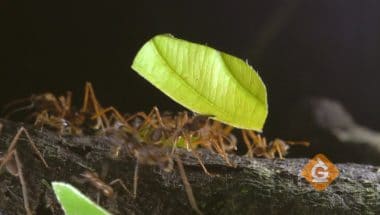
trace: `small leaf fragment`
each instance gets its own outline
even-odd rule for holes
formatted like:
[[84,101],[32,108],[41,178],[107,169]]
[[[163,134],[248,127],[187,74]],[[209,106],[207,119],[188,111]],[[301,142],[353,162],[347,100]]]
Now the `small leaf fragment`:
[[265,86],[258,74],[252,67],[240,59],[206,46],[175,38],[173,36],[165,34],[156,36],[150,40],[140,49],[133,62],[132,67],[135,71],[171,98],[184,106],[197,113],[207,115],[212,115],[214,119],[239,128],[261,131],[266,119],[268,113],[267,94]]
[[111,215],[108,212],[93,202],[76,188],[69,184],[61,182],[52,182],[52,186],[56,196],[62,207],[66,215]]

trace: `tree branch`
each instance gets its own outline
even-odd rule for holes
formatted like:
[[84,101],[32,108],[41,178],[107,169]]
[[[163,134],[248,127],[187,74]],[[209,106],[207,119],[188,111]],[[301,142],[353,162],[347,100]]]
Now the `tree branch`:
[[[289,159],[283,160],[251,159],[244,157],[232,155],[228,158],[237,166],[233,167],[228,166],[223,158],[216,154],[203,150],[199,150],[199,154],[210,172],[217,175],[213,176],[206,175],[195,158],[189,152],[180,149],[176,151],[185,165],[186,173],[193,190],[198,205],[205,214],[282,214],[286,213],[297,214],[347,214],[380,214],[380,168],[375,166],[354,164],[336,164],[340,171],[340,176],[324,191],[315,191],[309,183],[300,176],[300,172],[309,159]],[[31,209],[37,214],[62,214],[49,186],[51,181],[64,181],[72,184],[95,200],[99,191],[90,184],[81,182],[80,174],[87,169],[91,169],[99,173],[108,168],[104,181],[109,182],[118,178],[122,179],[131,191],[132,187],[134,170],[136,161],[126,153],[121,153],[117,160],[112,158],[111,151],[115,145],[120,144],[118,139],[103,135],[85,136],[78,137],[70,136],[60,137],[54,132],[37,130],[27,126],[32,138],[48,163],[50,168],[45,168],[26,141],[25,137],[21,138],[16,148],[23,166],[23,172],[26,180]],[[118,185],[113,185],[116,195],[112,197],[107,197],[100,195],[100,204],[114,214],[188,214],[193,213],[187,199],[180,175],[176,169],[168,173],[162,170],[157,166],[140,166],[138,186],[138,194],[135,200]],[[0,175],[0,214],[24,214],[25,210],[23,205],[22,190],[17,177],[3,171]],[[0,137],[0,151],[5,153],[11,140],[21,125],[10,121],[0,120],[4,127]]]

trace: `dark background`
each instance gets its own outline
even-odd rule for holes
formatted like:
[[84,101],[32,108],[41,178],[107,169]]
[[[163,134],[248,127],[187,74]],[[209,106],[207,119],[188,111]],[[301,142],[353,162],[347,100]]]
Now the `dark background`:
[[209,45],[218,49],[245,59],[258,70],[268,89],[270,113],[265,128],[266,133],[274,136],[281,133],[286,125],[289,111],[297,105],[299,100],[313,96],[326,96],[341,101],[361,124],[380,130],[378,115],[380,104],[378,97],[380,75],[378,71],[380,64],[380,2],[375,0],[358,1],[336,0],[240,1],[143,1],[29,1],[1,0],[0,8],[0,106],[14,99],[48,91],[60,94],[72,89],[78,103],[82,96],[82,91],[85,81],[91,81],[94,85],[99,99],[104,106],[114,105],[124,112],[147,111],[155,104],[162,109],[177,110],[183,109],[132,71],[130,67],[134,56],[139,48],[154,35],[162,33],[170,33],[180,38]]

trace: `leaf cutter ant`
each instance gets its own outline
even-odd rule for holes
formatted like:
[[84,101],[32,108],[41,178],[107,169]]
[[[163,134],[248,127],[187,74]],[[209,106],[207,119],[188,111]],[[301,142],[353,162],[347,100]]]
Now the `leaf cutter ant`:
[[[20,138],[21,134],[24,134],[27,138],[29,144],[47,169],[49,167],[47,163],[37,148],[35,144],[27,131],[24,127],[20,127],[11,142],[6,153],[0,159],[0,171],[5,166],[8,172],[14,176],[19,178],[22,190],[24,205],[25,210],[27,215],[32,215],[32,211],[30,207],[27,191],[27,184],[22,170],[23,166],[17,151],[16,146]],[[0,131],[3,126],[4,125],[0,124]]]

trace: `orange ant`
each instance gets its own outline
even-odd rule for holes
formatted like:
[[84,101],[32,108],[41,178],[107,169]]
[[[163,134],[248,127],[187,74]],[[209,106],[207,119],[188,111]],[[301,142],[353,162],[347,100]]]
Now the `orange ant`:
[[[66,95],[66,97],[64,96],[57,97],[51,93],[46,93],[38,95],[33,95],[27,98],[16,100],[6,105],[3,109],[6,111],[10,109],[12,110],[6,114],[4,118],[8,118],[12,115],[18,112],[26,110],[34,110],[37,114],[44,110],[47,110],[49,114],[52,114],[58,117],[65,117],[68,112],[70,112],[71,102],[71,98],[72,94],[69,90]],[[14,108],[26,102],[30,103],[28,105],[17,108]]]
[[59,134],[63,134],[67,132],[65,132],[69,127],[69,122],[63,118],[58,117],[51,115],[49,115],[47,110],[45,110],[38,114],[34,123],[35,126],[43,128],[41,127],[47,126],[54,129],[58,129],[57,130]]
[[[86,82],[85,86],[83,104],[81,109],[79,113],[75,113],[76,117],[69,118],[69,121],[73,124],[77,126],[82,126],[86,120],[94,120],[96,121],[96,124],[92,127],[95,131],[100,129],[104,131],[112,126],[117,126],[115,127],[123,126],[129,129],[131,128],[124,118],[117,109],[111,106],[106,108],[103,108],[98,101],[96,97],[95,92],[91,83],[90,82]],[[113,118],[119,123],[114,123],[114,125],[111,125],[111,119]],[[111,115],[107,117],[107,113],[111,113]],[[85,120],[81,120],[84,118]]]
[[[40,127],[47,126],[50,128],[58,130],[61,135],[72,126],[68,119],[72,117],[71,102],[72,104],[72,94],[69,90],[65,96],[61,96],[57,97],[51,93],[46,93],[38,95],[33,95],[28,98],[20,99],[10,103],[4,107],[5,110],[14,109],[5,115],[5,118],[8,118],[14,114],[21,111],[28,110],[34,111],[26,118],[29,119],[34,118],[34,125]],[[23,106],[17,109],[17,106],[25,102],[31,103],[26,106]]]
[[183,142],[189,152],[190,150],[198,160],[205,173],[211,176],[211,174],[207,170],[195,149],[199,146],[210,149],[222,155],[228,164],[232,165],[229,161],[227,153],[236,150],[236,146],[237,142],[235,137],[231,134],[232,126],[225,126],[218,122],[209,120],[210,116],[204,115],[198,115],[191,117],[189,117],[187,112],[183,112],[173,117],[167,115],[161,116],[157,107],[154,107],[151,112],[147,115],[143,112],[136,113],[125,120],[128,122],[133,119],[137,120],[139,116],[145,120],[137,124],[137,128],[145,141],[155,144],[172,145],[172,150],[177,147],[179,142]]
[[122,121],[122,125],[128,128],[128,132],[132,134],[137,139],[141,142],[147,142],[152,143],[156,145],[162,143],[162,139],[167,135],[170,129],[164,124],[163,119],[166,119],[166,117],[162,118],[157,107],[154,107],[148,115],[143,112],[137,112],[137,113],[127,117]]
[[[214,176],[207,169],[203,163],[199,155],[195,149],[200,145],[210,149],[215,147],[219,153],[223,155],[227,162],[231,165],[228,160],[227,151],[236,150],[236,138],[230,134],[232,127],[222,125],[216,122],[209,125],[209,116],[202,115],[198,115],[194,117],[189,117],[186,111],[174,117],[167,115],[161,115],[157,107],[154,107],[148,115],[143,112],[136,113],[125,120],[127,121],[136,120],[132,123],[142,136],[142,140],[150,143],[135,152],[134,156],[137,160],[134,179],[134,193],[136,193],[137,186],[138,166],[139,163],[152,164],[159,164],[162,169],[163,162],[172,163],[172,156],[176,156],[174,152],[179,141],[183,141],[188,149],[198,161],[204,172],[210,176]],[[190,204],[195,211],[200,212],[198,208],[190,185],[187,180],[181,161],[177,156],[176,160],[185,188]],[[156,149],[162,149],[158,148],[158,144],[163,147],[172,144],[172,152],[170,156],[166,154],[158,155]],[[166,171],[171,171],[172,167],[166,169]],[[137,121],[140,117],[144,121]],[[210,132],[214,132],[212,137]],[[228,140],[228,144],[224,143]],[[163,160],[157,160],[158,158]]]
[[[148,144],[137,139],[133,136],[121,135],[120,132],[124,133],[123,130],[109,130],[110,134],[114,134],[113,138],[123,138],[123,143],[130,155],[136,159],[136,164],[134,173],[133,186],[133,197],[137,197],[138,176],[139,166],[140,164],[147,165],[157,165],[166,172],[170,172],[173,171],[173,157],[177,164],[179,172],[185,187],[185,190],[191,206],[198,214],[202,214],[198,207],[195,200],[192,190],[185,173],[184,168],[181,161],[177,155],[171,154],[167,148],[162,145]],[[121,150],[122,146],[118,149]],[[118,154],[120,153],[118,150]]]
[[202,145],[207,148],[208,148],[213,151],[214,151],[223,157],[227,163],[231,166],[233,166],[230,162],[228,158],[228,154],[237,150],[237,141],[236,137],[230,132],[234,129],[233,128],[232,126],[225,125],[219,122],[214,120],[210,120],[210,125],[204,127],[200,129],[200,138],[203,142],[210,143],[207,145]]
[[[30,145],[39,158],[43,163],[46,168],[49,168],[47,163],[37,148],[35,144],[27,131],[24,127],[20,127],[15,135],[12,140],[5,155],[1,156],[0,161],[0,171],[5,166],[8,172],[12,175],[19,178],[22,190],[24,205],[25,210],[27,215],[32,215],[32,211],[30,207],[29,202],[27,191],[27,185],[22,170],[23,166],[18,154],[16,147],[22,133],[27,137],[29,145]],[[3,126],[1,123],[0,132]]]
[[[26,110],[31,110],[35,111],[27,118],[34,118],[34,125],[40,127],[47,126],[50,128],[55,129],[61,134],[67,134],[78,135],[82,134],[84,128],[90,128],[95,131],[101,129],[103,130],[110,127],[110,120],[106,113],[111,112],[113,117],[122,123],[125,127],[130,128],[130,127],[124,120],[120,113],[113,107],[109,107],[105,109],[100,105],[96,97],[91,83],[87,82],[85,85],[84,94],[83,105],[80,111],[72,111],[72,94],[69,90],[66,95],[57,97],[51,93],[46,93],[39,95],[32,95],[31,97],[14,101],[5,106],[4,110],[12,110],[4,116],[7,118],[18,112]],[[18,108],[16,107],[26,102],[30,104]]]
[[255,156],[259,157],[263,157],[267,158],[274,159],[276,154],[277,153],[280,159],[284,159],[285,154],[286,155],[290,145],[296,145],[309,146],[310,144],[309,142],[303,141],[285,141],[278,138],[272,141],[267,144],[266,138],[261,136],[260,134],[256,134],[255,132],[247,130],[242,130],[242,133],[243,139],[247,147],[247,156],[251,158]]
[[[187,149],[192,151],[194,155],[198,160],[200,164],[204,170],[206,174],[211,175],[207,170],[204,165],[196,151],[194,149],[200,146],[206,148],[219,154],[224,158],[228,165],[233,166],[229,161],[227,153],[237,149],[237,141],[235,137],[231,133],[233,127],[229,126],[225,126],[218,122],[210,119],[211,116],[205,115],[196,115],[189,118],[186,111],[177,117],[177,131],[172,135],[176,138],[181,137],[185,142]],[[174,139],[174,144],[177,144],[178,139]]]
[[[184,130],[189,131],[195,131],[204,125],[208,118],[207,116],[201,116],[196,120],[192,121],[192,123],[187,122],[187,115],[186,111],[184,121],[179,121],[177,120],[175,124],[170,122],[172,121],[170,117],[162,118],[157,107],[154,107],[152,111],[147,115],[141,111],[128,119],[138,116],[144,117],[145,121],[142,126],[143,126],[147,123],[151,125],[154,129],[150,136],[150,138],[157,142],[163,135],[169,131],[173,131],[174,127],[176,129],[170,139],[174,139],[173,149],[171,155],[159,153],[155,150],[159,149],[161,152],[163,149],[151,144],[147,145],[141,150],[136,150],[135,156],[137,160],[135,171],[135,178],[137,175],[138,167],[138,163],[155,164],[159,164],[167,172],[172,171],[173,167],[173,157],[177,164],[180,175],[184,185],[188,200],[191,206],[197,214],[203,214],[198,207],[190,184],[186,175],[184,167],[181,160],[177,154],[173,155],[175,150],[176,141],[178,141],[179,136],[176,135],[180,133],[184,135]],[[193,153],[200,163],[204,171],[209,175],[211,175],[207,170],[203,163],[197,154],[192,150]],[[136,179],[134,185],[134,191],[136,191]],[[169,123],[164,125],[164,118]],[[153,157],[155,162],[151,162]],[[178,127],[183,127],[182,129],[178,129]],[[161,157],[156,155],[161,154]],[[152,118],[154,114],[155,118]],[[157,123],[158,125],[153,124]]]
[[[193,120],[192,123],[186,122],[190,120],[188,120],[187,113],[184,114],[184,119],[178,117],[174,119],[170,116],[166,116],[162,117],[157,107],[153,107],[150,113],[147,115],[143,112],[139,112],[131,116],[126,119],[127,122],[133,119],[139,119],[136,117],[140,117],[145,120],[137,125],[136,124],[138,131],[142,134],[142,138],[145,142],[149,142],[155,145],[170,145],[166,142],[173,142],[172,154],[177,144],[178,140],[182,137],[186,136],[185,140],[192,138],[185,135],[191,131],[194,131],[198,129],[198,127],[202,127],[208,117],[203,116],[199,116],[198,120]],[[195,151],[191,150],[200,163],[205,172],[210,175]],[[186,141],[189,150],[189,141]]]
[[231,133],[234,128],[232,126],[226,125],[214,120],[212,120],[211,129],[209,130],[213,133],[216,133],[218,139],[222,139],[218,142],[222,144],[221,145],[222,150],[228,153],[230,152],[237,151],[237,140],[235,136]]
[[[184,167],[181,160],[177,155],[173,155],[175,150],[175,146],[181,133],[184,137],[185,131],[194,131],[202,127],[207,120],[208,116],[200,116],[190,124],[188,121],[187,114],[185,111],[184,120],[182,121],[177,119],[174,124],[171,117],[168,116],[162,117],[157,107],[153,107],[152,111],[147,116],[144,112],[140,112],[129,117],[127,120],[128,121],[138,116],[142,117],[145,121],[139,127],[140,130],[144,129],[146,125],[150,125],[153,127],[149,136],[151,141],[156,144],[149,144],[137,150],[134,150],[136,159],[137,159],[135,171],[135,179],[137,179],[138,171],[138,164],[143,163],[153,165],[159,164],[164,171],[169,172],[173,170],[173,156],[177,164],[179,172],[183,182],[187,196],[191,206],[197,214],[203,214],[198,207],[190,184],[187,178]],[[160,139],[167,137],[169,133],[174,133],[169,139],[174,139],[173,149],[171,155],[162,153],[163,149],[155,145],[161,142]],[[204,171],[209,175],[211,175],[207,170],[203,163],[197,154],[192,150],[193,153],[200,163]],[[137,180],[134,180],[134,193],[136,193]]]
[[[93,186],[102,192],[103,194],[104,195],[109,198],[113,196],[114,196],[114,191],[112,187],[110,187],[114,184],[119,183],[126,192],[130,194],[130,192],[127,188],[126,186],[121,179],[116,179],[107,184],[103,181],[100,178],[96,172],[86,171],[82,173],[81,176]],[[99,197],[98,195],[97,201],[99,204]]]

